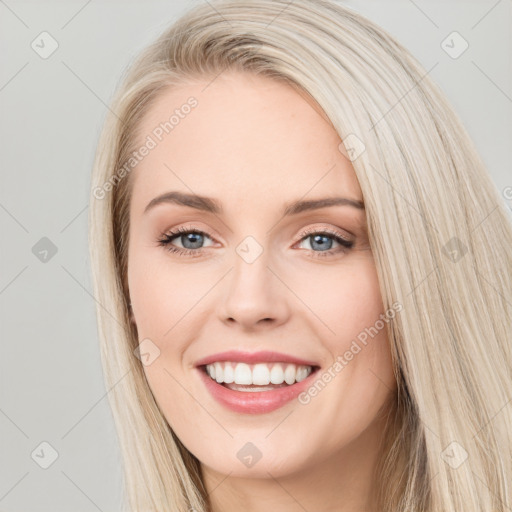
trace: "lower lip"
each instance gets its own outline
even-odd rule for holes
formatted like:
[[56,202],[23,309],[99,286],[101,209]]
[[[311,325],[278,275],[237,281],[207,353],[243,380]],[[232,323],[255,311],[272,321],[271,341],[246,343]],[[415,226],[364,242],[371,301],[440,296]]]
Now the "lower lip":
[[271,412],[283,406],[294,399],[301,393],[306,390],[319,369],[313,370],[306,379],[292,385],[268,391],[254,392],[245,392],[232,390],[218,383],[214,380],[201,368],[196,368],[199,372],[202,380],[213,397],[221,404],[227,408],[235,412],[253,414],[259,414]]

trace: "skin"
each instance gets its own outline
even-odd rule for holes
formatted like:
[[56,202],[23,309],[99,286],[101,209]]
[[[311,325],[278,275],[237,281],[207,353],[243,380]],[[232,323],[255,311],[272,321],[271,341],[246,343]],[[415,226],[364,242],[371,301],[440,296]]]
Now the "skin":
[[[382,440],[384,413],[396,391],[389,343],[384,328],[306,405],[293,401],[270,413],[249,415],[230,412],[210,396],[193,365],[198,359],[227,349],[275,350],[318,362],[324,371],[344,352],[364,329],[374,325],[384,311],[375,266],[368,239],[365,211],[342,204],[283,218],[283,206],[295,200],[341,196],[362,201],[362,194],[353,168],[338,135],[316,103],[287,85],[265,77],[226,71],[211,83],[206,79],[163,92],[140,123],[140,142],[192,95],[198,100],[198,106],[138,164],[132,175],[128,279],[133,315],[140,341],[149,338],[161,352],[144,370],[150,387],[169,424],[188,450],[198,458],[214,512],[279,510],[283,512],[310,510],[347,512],[377,510],[374,473]],[[216,215],[177,204],[159,204],[144,214],[144,208],[155,196],[173,190],[212,197],[221,203],[225,213]],[[203,253],[197,256],[175,254],[157,243],[167,232],[180,226],[205,231],[202,249],[194,237],[175,236],[173,246]],[[263,253],[250,265],[237,254],[236,247],[250,234],[261,246]],[[346,250],[329,235],[320,247],[305,229],[322,233],[326,228],[355,242],[352,248]],[[248,441],[257,446],[263,457],[252,467],[245,467],[236,454]]]

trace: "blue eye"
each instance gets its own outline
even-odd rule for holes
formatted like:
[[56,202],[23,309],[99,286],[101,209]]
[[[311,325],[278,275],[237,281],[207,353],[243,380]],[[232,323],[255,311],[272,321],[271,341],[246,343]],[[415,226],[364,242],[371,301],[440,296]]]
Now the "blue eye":
[[[195,229],[188,229],[180,227],[176,230],[163,235],[163,238],[158,241],[160,245],[164,246],[168,251],[182,255],[200,255],[199,249],[203,249],[202,244],[205,238],[210,238],[205,232]],[[179,240],[183,247],[177,247],[172,244],[175,239],[179,239]]]
[[[205,240],[213,240],[208,234],[194,228],[186,228],[180,227],[174,231],[164,234],[162,238],[158,240],[158,244],[164,247],[170,252],[183,256],[201,256],[203,248],[208,247],[204,245]],[[353,247],[354,242],[347,239],[338,233],[327,229],[322,231],[316,230],[311,230],[302,234],[297,244],[310,239],[310,251],[312,257],[327,257],[346,252]],[[179,240],[182,247],[174,245],[174,240]],[[332,248],[336,242],[340,247],[334,249]]]
[[310,240],[310,246],[312,250],[318,249],[318,251],[323,252],[331,250],[333,243],[337,243],[346,248],[352,248],[353,243],[340,237],[336,235],[331,235],[327,233],[317,233],[315,234],[309,235],[303,238],[301,241],[306,240]]
[[[303,238],[299,239],[299,243],[310,239],[310,246],[314,257],[326,257],[333,256],[339,253],[347,252],[353,247],[354,242],[347,239],[337,232],[326,229],[321,231],[313,229],[301,234]],[[336,249],[332,249],[333,241],[341,246]]]

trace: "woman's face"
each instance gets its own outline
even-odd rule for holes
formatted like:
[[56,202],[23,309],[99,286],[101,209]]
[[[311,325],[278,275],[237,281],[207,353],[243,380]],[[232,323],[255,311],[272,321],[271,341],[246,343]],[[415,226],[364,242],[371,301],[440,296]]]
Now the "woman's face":
[[[375,453],[382,430],[378,413],[396,389],[381,297],[374,262],[367,237],[364,210],[349,203],[318,206],[317,199],[346,198],[355,202],[363,200],[356,175],[337,134],[316,106],[289,86],[263,77],[231,72],[217,78],[164,92],[148,111],[140,126],[138,146],[148,147],[132,174],[128,277],[133,316],[138,331],[144,369],[151,391],[172,429],[188,449],[212,472],[251,477],[288,475],[324,461]],[[259,351],[276,352],[275,358],[262,356],[257,374],[280,376],[275,362],[284,361],[282,368],[293,381],[293,369],[281,354],[312,363],[320,369],[299,383],[268,391],[233,391],[215,381],[196,365],[208,356],[231,350],[253,354]],[[189,198],[187,206],[175,199],[148,204],[157,197],[170,192],[208,197],[209,201]],[[280,402],[282,392],[296,394],[292,389],[300,389],[300,396]],[[232,369],[242,376],[256,367],[241,365]],[[244,362],[241,354],[229,355],[228,361]]]

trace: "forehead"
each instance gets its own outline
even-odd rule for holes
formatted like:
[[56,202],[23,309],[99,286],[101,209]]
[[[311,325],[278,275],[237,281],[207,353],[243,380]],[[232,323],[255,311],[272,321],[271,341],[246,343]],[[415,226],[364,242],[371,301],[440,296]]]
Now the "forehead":
[[133,202],[136,208],[142,210],[145,205],[138,204],[168,190],[179,190],[219,198],[223,202],[253,201],[261,206],[261,200],[286,202],[308,195],[315,197],[341,194],[354,199],[361,199],[361,193],[355,173],[343,147],[339,149],[341,140],[320,107],[308,96],[287,84],[265,77],[239,72],[225,72],[214,79],[205,79],[165,90],[150,107],[139,125],[136,149],[146,145],[152,147],[132,171]]

